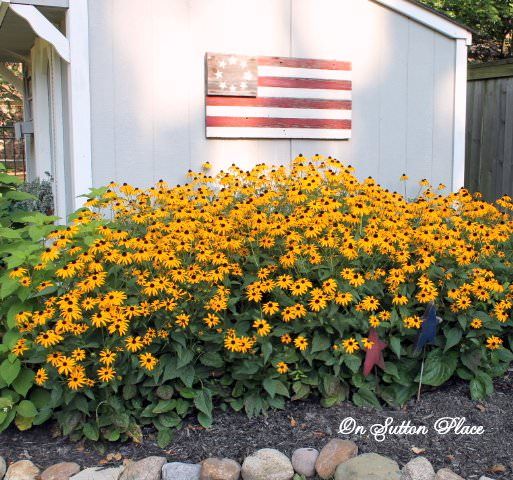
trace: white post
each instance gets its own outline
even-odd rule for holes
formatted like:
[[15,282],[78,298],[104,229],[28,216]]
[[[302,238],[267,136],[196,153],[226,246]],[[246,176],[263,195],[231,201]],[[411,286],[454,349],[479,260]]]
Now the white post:
[[455,79],[454,100],[453,151],[452,190],[456,191],[464,186],[465,170],[465,140],[467,81],[467,42],[463,39],[456,39],[455,70]]
[[73,208],[78,208],[83,205],[84,199],[77,196],[87,193],[92,186],[91,128],[90,95],[89,60],[88,25],[88,13],[87,0],[69,0],[69,7],[66,17],[66,28],[70,46],[70,62],[68,66],[68,78],[70,125],[70,147],[74,202]]

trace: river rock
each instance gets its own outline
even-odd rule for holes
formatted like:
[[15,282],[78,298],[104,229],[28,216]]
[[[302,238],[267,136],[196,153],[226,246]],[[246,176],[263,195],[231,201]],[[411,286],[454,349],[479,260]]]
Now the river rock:
[[319,451],[314,448],[299,448],[294,451],[292,455],[291,461],[293,468],[295,472],[306,477],[310,477],[315,475],[315,464],[317,459],[319,455]]
[[465,480],[464,478],[458,475],[451,470],[447,468],[443,468],[439,470],[438,471],[435,477],[435,480]]
[[165,464],[162,468],[162,480],[199,480],[200,477],[201,465],[197,464],[184,463],[178,462],[172,462]]
[[241,467],[238,462],[227,458],[206,458],[201,464],[200,480],[238,480],[240,476]]
[[10,465],[5,475],[5,480],[35,480],[40,472],[39,468],[34,465],[31,461],[27,460],[21,460]]
[[402,471],[401,480],[434,480],[435,476],[435,472],[433,467],[429,461],[424,457],[419,456],[413,459],[405,465]]
[[315,464],[315,468],[319,476],[323,479],[329,479],[335,472],[337,466],[356,456],[358,452],[358,447],[354,442],[337,438],[336,438],[329,441],[321,450]]
[[292,465],[288,457],[278,450],[266,448],[257,451],[245,459],[242,466],[242,478],[245,480],[288,480],[292,479],[294,472]]
[[338,466],[335,473],[335,480],[401,480],[401,475],[399,465],[394,461],[386,457],[373,453],[368,453],[352,458]]
[[96,467],[88,468],[71,477],[70,480],[117,480],[125,467],[121,466],[119,467],[112,467],[108,468],[100,467]]
[[6,472],[7,467],[5,459],[1,456],[0,457],[0,480],[2,480],[3,479]]
[[77,463],[71,462],[62,462],[51,466],[44,471],[41,475],[41,480],[69,480],[70,477],[76,474],[80,471],[80,467]]
[[166,462],[166,457],[151,456],[138,461],[129,463],[126,465],[124,470],[118,480],[160,480],[161,476],[162,468]]

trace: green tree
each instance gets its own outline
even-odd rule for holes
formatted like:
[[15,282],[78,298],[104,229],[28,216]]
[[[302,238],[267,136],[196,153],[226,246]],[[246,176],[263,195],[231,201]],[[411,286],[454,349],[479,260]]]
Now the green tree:
[[513,0],[420,0],[425,4],[463,23],[475,31],[474,44],[471,50],[471,57],[478,60],[489,60],[495,58],[513,57],[513,47],[512,43],[513,31]]

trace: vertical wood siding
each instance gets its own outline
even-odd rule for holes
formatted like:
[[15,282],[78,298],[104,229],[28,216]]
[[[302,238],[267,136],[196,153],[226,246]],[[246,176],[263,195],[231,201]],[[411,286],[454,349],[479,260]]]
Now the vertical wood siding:
[[494,200],[504,195],[513,196],[513,75],[509,77],[476,79],[468,82],[467,103],[466,150],[465,184],[472,192],[480,191],[486,200]]
[[[162,177],[172,183],[183,183],[188,168],[197,169],[208,159],[216,170],[227,168],[232,162],[248,168],[259,162],[285,163],[300,153],[333,155],[356,168],[361,178],[371,175],[388,187],[402,192],[404,187],[398,180],[403,171],[411,177],[407,193],[414,196],[418,191],[417,181],[423,178],[451,185],[452,167],[455,45],[453,41],[372,1],[335,0],[149,0],[143,4],[135,0],[89,0],[92,111],[93,171],[95,185],[102,185],[113,179],[147,186]],[[353,138],[348,141],[282,140],[218,140],[205,138],[204,111],[204,55],[205,51],[349,60],[353,62]]]

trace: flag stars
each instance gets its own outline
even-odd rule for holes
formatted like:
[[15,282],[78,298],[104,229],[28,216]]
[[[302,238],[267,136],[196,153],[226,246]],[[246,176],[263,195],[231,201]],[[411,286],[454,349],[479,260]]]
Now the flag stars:
[[218,65],[220,69],[222,69],[226,67],[226,61],[224,60],[222,60],[218,62]]
[[248,81],[252,80],[253,77],[250,71],[245,71],[247,72],[244,72],[243,76],[244,80]]
[[226,82],[222,81],[221,83],[220,81],[219,87],[223,90],[224,90],[228,87],[227,86]]
[[247,82],[241,82],[240,84],[240,88],[244,90],[246,89],[248,85]]
[[216,78],[219,79],[223,78],[223,72],[218,70],[215,74]]
[[228,62],[230,65],[234,65],[238,62],[237,61],[236,57],[232,56],[230,58],[229,56]]

